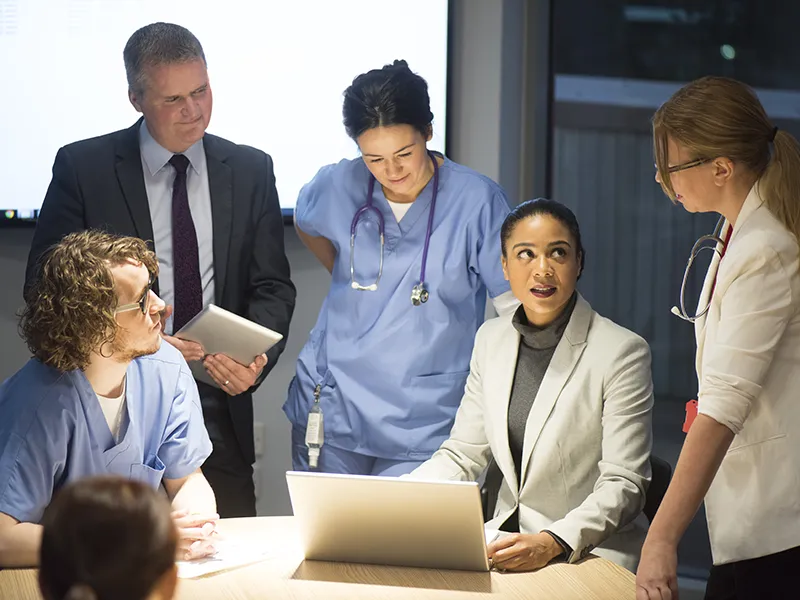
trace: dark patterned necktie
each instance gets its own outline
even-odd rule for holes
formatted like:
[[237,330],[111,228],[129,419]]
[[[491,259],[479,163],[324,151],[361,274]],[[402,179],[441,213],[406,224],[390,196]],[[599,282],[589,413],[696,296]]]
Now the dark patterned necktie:
[[174,291],[173,333],[177,332],[202,309],[202,286],[200,274],[197,237],[189,206],[187,188],[187,169],[190,163],[189,159],[183,154],[175,154],[169,161],[176,171],[172,195],[172,240]]

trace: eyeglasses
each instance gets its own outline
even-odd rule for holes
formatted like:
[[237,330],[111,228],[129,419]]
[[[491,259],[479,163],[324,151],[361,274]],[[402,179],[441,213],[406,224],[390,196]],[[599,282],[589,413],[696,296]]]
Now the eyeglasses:
[[114,313],[126,312],[138,309],[142,312],[143,315],[147,313],[149,306],[150,293],[155,282],[156,278],[154,274],[150,272],[148,283],[141,298],[137,302],[118,306]]
[[[689,169],[709,163],[714,159],[708,158],[699,158],[701,159],[696,159],[680,164],[672,166],[667,168],[668,173],[670,174]],[[659,168],[655,164],[656,170]]]

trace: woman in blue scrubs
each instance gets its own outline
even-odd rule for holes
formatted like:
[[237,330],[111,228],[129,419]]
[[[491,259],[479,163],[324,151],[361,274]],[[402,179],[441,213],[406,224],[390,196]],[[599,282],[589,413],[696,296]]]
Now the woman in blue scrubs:
[[[400,60],[358,76],[344,94],[343,116],[346,133],[357,143],[362,157],[326,166],[302,189],[295,210],[295,223],[300,238],[332,275],[331,285],[310,338],[301,352],[284,409],[293,426],[293,465],[296,470],[318,469],[325,472],[382,475],[406,474],[431,456],[449,434],[467,376],[475,333],[484,319],[487,290],[500,313],[517,307],[501,269],[499,230],[510,208],[504,191],[491,180],[428,149],[433,122],[426,82]],[[324,435],[315,435],[319,412],[324,418]]]

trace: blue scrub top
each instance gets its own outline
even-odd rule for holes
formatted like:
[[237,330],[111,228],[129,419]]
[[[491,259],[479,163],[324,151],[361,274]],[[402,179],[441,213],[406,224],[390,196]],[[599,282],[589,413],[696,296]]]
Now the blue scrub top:
[[0,386],[0,511],[22,522],[39,522],[54,493],[66,484],[90,476],[112,474],[143,481],[157,489],[163,479],[178,479],[188,476],[202,465],[211,452],[211,443],[204,424],[197,387],[183,356],[169,343],[163,341],[157,353],[133,360],[126,374],[126,395],[127,417],[123,419],[119,444],[114,441],[96,395],[82,371],[61,372],[34,359]]
[[[422,255],[432,196],[433,178],[398,224],[379,184],[374,186],[373,205],[382,213],[385,224],[384,270],[376,292],[351,289],[350,262],[350,235],[352,218],[365,203],[370,174],[361,157],[325,167],[301,191],[294,214],[298,227],[309,235],[326,237],[337,250],[331,285],[310,338],[301,352],[284,410],[293,425],[305,429],[315,386],[322,383],[321,406],[324,418],[325,444],[379,458],[426,460],[448,435],[464,390],[475,333],[484,320],[486,293],[494,298],[510,289],[502,273],[499,230],[510,209],[506,195],[496,183],[466,167],[445,159],[442,165],[425,276],[430,298],[423,306],[412,306],[411,290],[419,281]],[[377,220],[369,213],[359,221],[355,246],[355,273],[357,282],[367,285],[374,282],[378,272],[380,249]]]

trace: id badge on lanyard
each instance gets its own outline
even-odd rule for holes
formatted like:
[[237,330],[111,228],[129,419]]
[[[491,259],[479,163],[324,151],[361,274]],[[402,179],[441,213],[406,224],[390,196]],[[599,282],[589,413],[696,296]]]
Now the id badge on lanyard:
[[324,442],[324,431],[323,414],[320,400],[323,387],[330,386],[332,375],[328,369],[322,380],[316,386],[313,393],[313,403],[309,411],[306,430],[305,441],[308,451],[309,468],[313,469],[318,469],[320,452]]
[[320,397],[322,384],[318,384],[314,391],[314,402],[309,412],[306,430],[305,442],[308,449],[308,453],[309,467],[313,469],[318,468],[318,461],[321,448],[324,442],[323,416],[320,404]]

